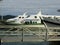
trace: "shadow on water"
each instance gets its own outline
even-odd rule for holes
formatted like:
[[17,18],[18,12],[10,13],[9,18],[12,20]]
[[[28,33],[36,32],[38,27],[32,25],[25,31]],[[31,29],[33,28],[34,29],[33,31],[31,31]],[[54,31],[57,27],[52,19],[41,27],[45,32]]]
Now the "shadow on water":
[[1,43],[1,45],[60,45],[60,41],[53,41],[49,42],[9,42]]
[[46,42],[10,42],[6,43],[2,43],[1,45],[48,45],[50,43]]
[[60,45],[60,41],[52,41],[48,44],[51,45]]

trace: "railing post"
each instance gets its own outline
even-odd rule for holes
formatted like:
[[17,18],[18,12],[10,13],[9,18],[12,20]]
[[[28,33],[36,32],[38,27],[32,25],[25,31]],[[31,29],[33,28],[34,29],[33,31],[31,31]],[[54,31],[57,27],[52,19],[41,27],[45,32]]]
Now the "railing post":
[[44,24],[46,29],[45,41],[47,42],[48,38],[48,32],[49,28],[48,30],[46,23],[43,21]]
[[22,31],[22,40],[21,40],[23,43],[23,36],[24,38],[23,32],[23,28],[21,29]]

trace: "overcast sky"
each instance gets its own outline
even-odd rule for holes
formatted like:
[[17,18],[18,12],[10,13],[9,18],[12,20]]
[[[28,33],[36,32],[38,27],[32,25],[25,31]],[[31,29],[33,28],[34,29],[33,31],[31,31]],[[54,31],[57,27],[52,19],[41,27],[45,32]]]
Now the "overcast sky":
[[[60,0],[3,0],[1,1],[0,2],[0,15],[18,15],[22,13],[26,12],[30,13],[28,12],[32,13],[33,12],[34,13],[35,11],[35,13],[39,11],[41,9],[43,13],[53,14],[57,11],[54,10],[60,9]],[[58,14],[60,14],[59,12]],[[49,10],[49,11],[48,12],[48,10]]]

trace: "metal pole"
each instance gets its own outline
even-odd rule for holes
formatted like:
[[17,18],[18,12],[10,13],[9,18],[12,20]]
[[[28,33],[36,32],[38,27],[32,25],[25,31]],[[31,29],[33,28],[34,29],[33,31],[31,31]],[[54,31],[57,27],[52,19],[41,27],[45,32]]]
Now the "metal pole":
[[22,31],[22,40],[21,40],[23,43],[23,36],[24,38],[23,32],[23,28],[21,29]]
[[48,39],[48,32],[49,28],[48,30],[46,23],[43,21],[44,24],[46,29],[45,41],[49,40]]
[[45,26],[46,30],[45,40],[47,43],[48,36],[48,32],[49,28],[48,30],[46,23],[42,20],[42,17],[40,17],[40,18]]

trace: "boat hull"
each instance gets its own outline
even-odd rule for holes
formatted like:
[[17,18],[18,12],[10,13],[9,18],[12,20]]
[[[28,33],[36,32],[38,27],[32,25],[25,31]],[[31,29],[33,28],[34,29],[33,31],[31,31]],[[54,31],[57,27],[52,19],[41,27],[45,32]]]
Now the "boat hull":
[[60,25],[60,23],[52,22],[54,21],[43,20],[45,22],[57,25]]

